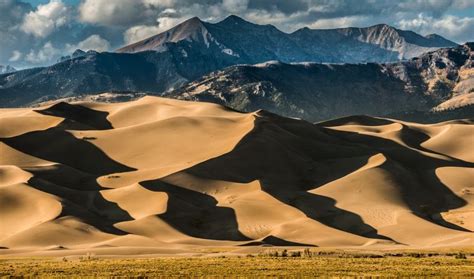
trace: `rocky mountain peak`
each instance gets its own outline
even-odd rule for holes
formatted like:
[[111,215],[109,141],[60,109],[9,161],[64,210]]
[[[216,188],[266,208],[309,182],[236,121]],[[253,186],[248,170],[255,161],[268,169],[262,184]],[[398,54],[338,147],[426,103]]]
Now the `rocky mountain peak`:
[[72,56],[73,58],[82,56],[86,54],[86,52],[84,52],[84,51],[80,49],[76,49],[72,54]]
[[197,17],[193,17],[164,32],[127,46],[117,50],[117,52],[121,52],[130,53],[151,50],[160,51],[166,48],[165,45],[167,43],[174,43],[185,40],[190,41],[199,41],[203,39],[207,32],[206,28],[203,22]]
[[199,17],[193,17],[185,21],[171,29],[165,32],[181,31],[179,32],[192,32],[199,29],[204,27],[203,22]]
[[465,48],[469,49],[471,52],[474,51],[474,42],[467,42],[462,46]]
[[221,23],[231,23],[235,24],[244,23],[251,23],[236,15],[230,15],[220,22]]
[[245,19],[235,15],[230,15],[221,21],[215,24],[218,26],[224,26],[228,28],[237,28],[237,29],[245,27],[258,27],[263,25],[261,25],[255,24],[246,20]]
[[[394,27],[384,23],[380,23],[372,26],[366,27],[365,29],[374,30],[383,31],[381,32],[386,32],[390,31],[391,32],[395,31],[396,33],[397,29]],[[365,28],[361,28],[363,29]]]

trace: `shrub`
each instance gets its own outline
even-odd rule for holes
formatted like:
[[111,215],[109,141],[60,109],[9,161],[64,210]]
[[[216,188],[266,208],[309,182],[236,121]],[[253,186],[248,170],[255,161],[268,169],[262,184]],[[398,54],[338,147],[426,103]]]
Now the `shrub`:
[[415,258],[421,258],[425,257],[425,254],[421,253],[408,253],[407,256]]
[[463,253],[459,253],[455,255],[454,258],[457,259],[467,259],[467,256]]
[[294,251],[290,253],[290,256],[293,257],[301,257],[301,252],[299,251]]

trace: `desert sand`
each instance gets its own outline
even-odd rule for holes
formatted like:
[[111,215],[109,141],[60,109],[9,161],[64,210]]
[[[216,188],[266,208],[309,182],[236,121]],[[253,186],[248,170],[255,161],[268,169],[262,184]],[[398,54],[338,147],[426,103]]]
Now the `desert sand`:
[[0,248],[0,254],[34,255],[54,251],[69,253],[92,251],[113,254],[177,254],[218,247],[239,247],[246,250],[258,245],[333,247],[355,247],[371,249],[431,248],[474,247],[474,120],[460,120],[428,125],[364,116],[354,116],[314,124],[300,120],[284,118],[264,111],[241,113],[215,104],[180,101],[148,96],[135,101],[111,104],[87,102],[51,104],[36,108],[0,109]]

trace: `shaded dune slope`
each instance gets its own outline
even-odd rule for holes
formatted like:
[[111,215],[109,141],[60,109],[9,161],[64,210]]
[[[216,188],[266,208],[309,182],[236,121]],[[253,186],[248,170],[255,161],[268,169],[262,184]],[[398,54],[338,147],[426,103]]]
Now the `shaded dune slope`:
[[73,249],[100,247],[153,247],[180,248],[205,246],[288,245],[334,246],[435,247],[472,245],[474,225],[474,153],[472,149],[474,127],[471,120],[462,120],[426,125],[362,116],[349,117],[314,124],[304,121],[285,118],[263,111],[240,113],[215,104],[186,102],[153,97],[147,97],[133,102],[112,104],[92,103],[62,103],[35,109],[0,109],[0,246],[16,249],[47,249],[58,247]]

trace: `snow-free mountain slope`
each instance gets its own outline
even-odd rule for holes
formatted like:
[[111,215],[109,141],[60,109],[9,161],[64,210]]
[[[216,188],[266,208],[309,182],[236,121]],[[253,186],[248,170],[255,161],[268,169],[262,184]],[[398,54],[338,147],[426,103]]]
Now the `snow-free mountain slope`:
[[467,117],[474,116],[474,104],[472,96],[474,89],[474,50],[472,42],[457,47],[441,49],[407,61],[383,64],[337,64],[297,63],[289,64],[275,61],[251,65],[236,65],[207,75],[202,78],[168,94],[174,98],[216,102],[239,110],[248,111],[263,109],[288,116],[301,118],[312,121],[319,121],[332,118],[357,114],[366,114],[379,116],[388,115],[401,119],[415,119],[426,122]]
[[183,45],[184,50],[186,44],[193,43],[193,48],[201,48],[200,52],[206,52],[208,48],[216,52],[216,57],[222,52],[230,56],[234,56],[235,63],[258,63],[271,60],[277,60],[285,62],[331,62],[336,63],[385,62],[411,58],[432,50],[443,47],[453,47],[458,45],[435,34],[425,37],[410,31],[400,30],[385,24],[362,28],[346,28],[321,30],[315,29],[303,28],[290,34],[281,31],[271,25],[260,25],[249,22],[239,17],[232,15],[217,23],[204,22],[195,17],[184,22],[169,30],[122,48],[117,51],[130,53],[149,50],[164,51],[172,44]]

